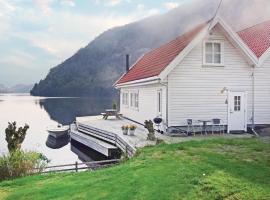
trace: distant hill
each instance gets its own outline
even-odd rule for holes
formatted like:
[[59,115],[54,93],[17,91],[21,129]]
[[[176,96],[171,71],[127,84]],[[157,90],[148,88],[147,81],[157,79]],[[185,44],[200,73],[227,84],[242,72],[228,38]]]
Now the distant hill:
[[[172,39],[198,24],[211,18],[216,10],[219,1],[213,0],[196,0],[191,4],[187,4],[171,11],[165,14],[151,17],[124,26],[111,29],[103,33],[79,51],[59,65],[51,69],[46,78],[35,84],[31,92],[32,95],[45,96],[103,96],[110,97],[117,94],[112,85],[125,70],[125,54],[130,54],[131,58],[131,64],[135,62],[138,58],[148,51],[159,46],[164,43]],[[240,0],[236,1],[228,0],[224,2],[224,7],[220,12],[227,22],[231,24],[233,28],[238,29],[253,23],[251,15],[258,20],[260,15],[255,15],[252,11],[255,0]]]
[[0,84],[0,93],[8,93],[9,91],[9,89],[7,87],[2,84]]
[[33,87],[33,84],[19,84],[11,87],[7,87],[2,84],[0,84],[0,93],[30,93],[30,91]]
[[31,89],[33,88],[34,84],[18,84],[9,88],[10,92],[15,93],[30,93]]

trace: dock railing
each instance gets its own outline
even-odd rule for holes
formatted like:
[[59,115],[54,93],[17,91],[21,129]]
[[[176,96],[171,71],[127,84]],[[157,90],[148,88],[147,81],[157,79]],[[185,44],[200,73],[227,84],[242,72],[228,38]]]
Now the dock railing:
[[76,162],[72,164],[68,164],[51,166],[46,167],[42,168],[42,171],[40,168],[36,168],[32,170],[35,172],[31,174],[44,174],[49,173],[66,172],[70,171],[79,172],[80,170],[84,170],[91,169],[91,170],[104,168],[109,167],[118,163],[122,160],[118,159],[112,159],[110,160],[96,161],[86,162],[82,162],[80,163]]
[[94,127],[84,124],[77,122],[77,127],[79,131],[85,134],[89,135],[107,142],[116,146],[124,152],[128,157],[132,157],[136,153],[136,149],[122,138],[116,134],[104,130],[98,129]]

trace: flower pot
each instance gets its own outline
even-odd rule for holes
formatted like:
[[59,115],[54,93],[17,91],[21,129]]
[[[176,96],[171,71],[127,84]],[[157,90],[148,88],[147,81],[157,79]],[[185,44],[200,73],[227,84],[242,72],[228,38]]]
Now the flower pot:
[[129,135],[131,136],[135,136],[135,133],[134,135],[135,131],[136,130],[129,130]]
[[124,135],[128,135],[128,130],[122,130],[123,134]]

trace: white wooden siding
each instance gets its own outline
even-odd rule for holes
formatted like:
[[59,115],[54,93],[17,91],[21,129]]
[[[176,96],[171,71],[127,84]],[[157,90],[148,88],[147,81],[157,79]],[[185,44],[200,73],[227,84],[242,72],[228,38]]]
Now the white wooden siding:
[[234,47],[226,38],[221,31],[215,28],[211,36],[207,39],[224,41],[224,67],[207,67],[203,66],[203,41],[189,53],[181,63],[172,71],[168,77],[168,89],[169,97],[168,114],[169,126],[177,126],[186,124],[186,119],[190,118],[195,120],[204,119],[221,118],[226,125],[227,123],[227,106],[226,101],[227,97],[227,93],[221,94],[221,90],[225,87],[233,91],[246,91],[248,95],[248,114],[247,123],[251,124],[252,108],[252,69],[241,54],[239,50]]
[[[153,85],[136,87],[123,88],[119,91],[124,92],[139,91],[139,108],[138,110],[134,109],[129,106],[122,105],[122,103],[121,102],[120,111],[124,116],[141,123],[144,123],[145,120],[153,120],[153,118],[157,117],[158,113],[158,108],[157,101],[158,103],[157,94],[158,90],[162,90],[162,117],[166,122],[166,87],[157,84]],[[121,96],[120,94],[121,98],[122,98],[122,94]]]
[[261,67],[257,67],[255,70],[255,114],[254,121],[255,119],[255,124],[270,124],[270,56],[263,64]]

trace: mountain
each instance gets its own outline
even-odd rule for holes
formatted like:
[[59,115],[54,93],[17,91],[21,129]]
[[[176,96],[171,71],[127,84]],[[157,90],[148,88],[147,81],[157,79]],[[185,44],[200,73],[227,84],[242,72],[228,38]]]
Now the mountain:
[[33,88],[33,84],[27,84],[29,85],[23,84],[18,84],[14,86],[10,87],[7,87],[2,84],[0,84],[0,93],[29,93],[32,88]]
[[9,89],[2,84],[0,84],[0,93],[8,93],[9,91]]
[[18,84],[16,85],[9,88],[9,89],[11,93],[29,93],[33,87],[35,85],[31,84]]
[[[157,47],[183,33],[196,25],[212,18],[220,1],[214,0],[195,0],[191,3],[183,5],[165,14],[151,17],[124,26],[111,29],[103,33],[79,51],[59,65],[51,69],[46,78],[35,84],[31,92],[32,95],[45,96],[93,96],[110,97],[117,94],[112,85],[125,70],[125,55],[129,53],[131,58],[130,63],[134,63],[140,56],[152,49]],[[225,0],[219,14],[236,30],[251,25],[258,21],[262,21],[268,15],[267,12],[263,12],[267,6],[270,7],[269,1],[265,0],[261,0],[258,6],[258,0]],[[263,17],[259,13],[265,13]]]

